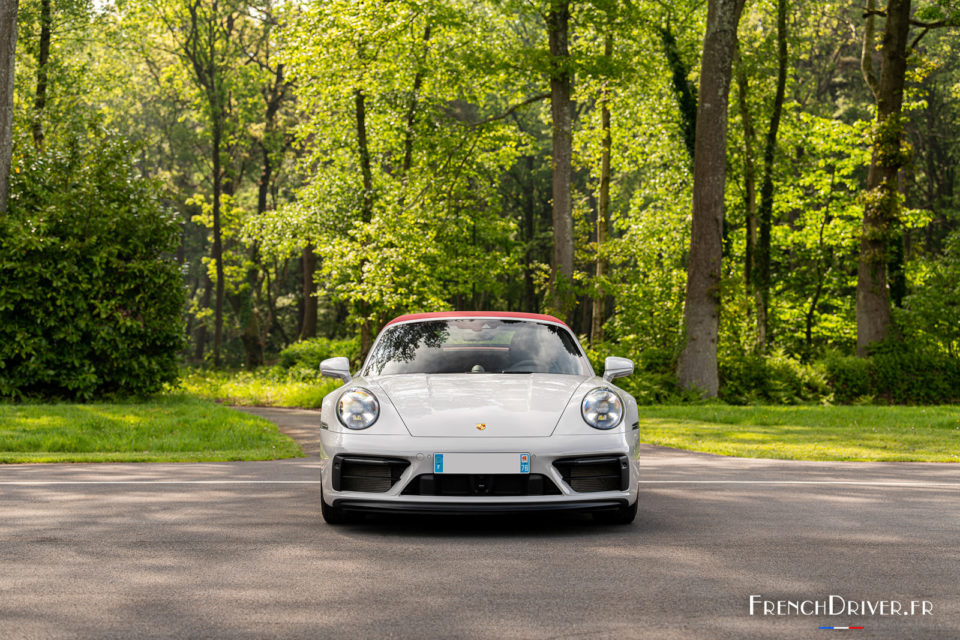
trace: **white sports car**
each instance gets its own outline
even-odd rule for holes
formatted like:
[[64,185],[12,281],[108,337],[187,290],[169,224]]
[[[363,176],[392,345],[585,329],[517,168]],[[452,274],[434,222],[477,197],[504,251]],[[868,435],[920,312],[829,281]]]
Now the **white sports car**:
[[591,512],[599,522],[632,523],[637,511],[638,471],[634,460],[639,437],[636,400],[610,381],[633,373],[632,360],[607,357],[603,377],[597,377],[571,329],[552,316],[522,313],[448,312],[406,315],[389,322],[376,339],[359,374],[352,378],[346,357],[330,358],[321,364],[322,375],[344,379],[345,384],[324,398],[321,411],[321,437],[326,459],[322,472],[321,495],[322,516],[330,525],[343,522],[360,513],[477,513],[572,510]]

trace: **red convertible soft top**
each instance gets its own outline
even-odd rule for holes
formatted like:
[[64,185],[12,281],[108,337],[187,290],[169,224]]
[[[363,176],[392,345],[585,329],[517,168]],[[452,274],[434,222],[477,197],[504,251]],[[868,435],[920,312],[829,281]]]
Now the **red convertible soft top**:
[[385,326],[397,323],[425,319],[466,318],[484,317],[493,318],[524,319],[556,323],[567,326],[563,321],[550,315],[518,312],[496,312],[474,311],[455,311],[453,312],[436,312],[409,314],[400,316],[388,322]]

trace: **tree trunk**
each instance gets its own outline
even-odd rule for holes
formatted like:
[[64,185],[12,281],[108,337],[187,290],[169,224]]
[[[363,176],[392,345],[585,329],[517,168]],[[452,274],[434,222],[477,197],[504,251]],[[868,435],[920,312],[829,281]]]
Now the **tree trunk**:
[[[241,306],[245,316],[242,340],[244,345],[247,367],[252,369],[263,364],[263,355],[266,338],[263,332],[271,330],[270,322],[262,323],[259,314],[262,289],[260,274],[267,271],[262,265],[257,242],[253,241],[248,251],[249,265],[246,276],[249,287],[246,304]],[[266,103],[264,119],[264,132],[260,141],[261,167],[258,183],[257,204],[257,216],[261,216],[268,210],[268,198],[274,167],[271,144],[275,123],[275,119],[284,95],[283,65],[278,65],[274,74],[273,83],[269,90],[263,93]],[[266,293],[268,298],[267,307],[271,306],[269,299],[271,292],[268,285]]]
[[525,194],[524,204],[523,223],[525,250],[524,273],[524,298],[523,307],[524,311],[534,313],[540,310],[537,303],[536,290],[533,279],[533,267],[535,256],[535,240],[537,205],[539,195],[534,178],[534,157],[529,155],[525,157],[526,175],[530,183],[530,188],[524,190]]
[[263,364],[263,345],[261,341],[261,330],[259,317],[255,310],[251,308],[247,310],[248,312],[247,321],[242,332],[241,339],[244,345],[245,355],[245,364],[248,370],[252,370]]
[[[194,357],[197,362],[203,362],[208,337],[207,330],[207,322],[204,320],[198,324]],[[213,287],[208,271],[204,270],[203,278],[204,280],[204,289],[200,305],[201,309],[208,309],[210,305]]]
[[696,89],[688,79],[691,70],[681,57],[679,48],[672,30],[667,26],[660,29],[661,44],[671,71],[671,82],[677,99],[680,118],[681,131],[691,162],[695,151],[695,142],[697,107],[697,98]]
[[[414,141],[414,132],[418,107],[418,101],[424,77],[424,70],[418,68],[414,76],[412,87],[405,120],[404,145],[404,154],[401,169],[403,178],[405,181],[412,166]],[[424,31],[423,40],[425,44],[429,42],[431,35],[431,26],[427,25]]]
[[573,125],[572,78],[568,45],[570,12],[568,0],[552,0],[547,19],[551,60],[552,169],[553,257],[550,284],[551,307],[553,311],[568,320],[575,302],[573,292],[574,245],[571,190],[572,174],[572,133]]
[[[357,130],[358,154],[361,171],[363,192],[361,204],[361,221],[365,224],[372,222],[373,212],[373,187],[371,161],[367,139],[365,93],[358,87],[354,92],[355,102],[355,115]],[[357,306],[357,312],[361,319],[361,360],[365,359],[372,345],[373,337],[372,321],[368,316],[370,312],[369,306],[365,301],[360,301]],[[360,264],[360,275],[361,279],[365,259]]]
[[[601,113],[601,166],[596,228],[597,257],[596,262],[596,271],[597,289],[593,299],[591,334],[591,343],[602,342],[606,300],[603,289],[607,268],[606,260],[602,256],[603,245],[606,244],[610,220],[609,202],[611,143],[609,96],[605,87],[602,98]],[[609,58],[613,51],[613,37],[607,34],[604,54]]]
[[213,240],[211,257],[215,262],[216,279],[215,286],[215,315],[214,338],[214,366],[219,367],[221,360],[220,355],[222,340],[224,289],[224,278],[221,221],[221,210],[222,178],[220,156],[222,135],[219,117],[215,112],[213,126],[212,157],[213,167],[212,171],[213,187]]
[[18,0],[3,0],[2,11],[0,15],[0,213],[6,214],[9,195],[9,175],[12,158],[13,100],[14,88],[15,53],[17,33],[17,22]]
[[355,91],[355,114],[357,131],[358,153],[361,172],[363,191],[361,205],[361,221],[365,224],[371,223],[373,212],[373,191],[371,162],[367,139],[365,93],[358,87]]
[[318,316],[318,302],[316,296],[316,284],[314,278],[316,264],[316,258],[312,245],[307,244],[302,253],[303,273],[303,291],[304,307],[303,320],[300,335],[300,340],[316,337]]
[[693,200],[691,241],[684,313],[684,338],[686,342],[678,363],[677,376],[681,386],[688,389],[697,389],[714,398],[718,393],[717,343],[719,326],[721,273],[728,101],[733,57],[737,42],[737,27],[744,0],[709,0],[706,31],[703,49],[695,146]]
[[786,0],[777,0],[778,79],[769,127],[765,142],[763,162],[764,170],[760,193],[760,200],[758,212],[758,241],[756,247],[755,279],[757,295],[757,315],[758,345],[762,350],[769,341],[768,321],[769,313],[769,295],[771,283],[771,240],[774,180],[774,164],[779,124],[784,103],[787,68],[787,42],[786,23],[787,5]]
[[857,282],[857,354],[862,357],[866,356],[870,346],[889,337],[891,326],[891,313],[887,279],[888,250],[891,237],[894,233],[899,209],[897,174],[904,162],[901,142],[903,127],[901,111],[905,81],[907,40],[909,32],[910,0],[889,0],[887,8],[882,47],[882,64],[879,78],[876,85],[877,113],[873,153],[867,180],[867,194],[864,212]]
[[754,304],[757,311],[757,347],[763,346],[763,340],[760,336],[761,327],[765,327],[765,320],[760,318],[763,308],[755,287],[754,269],[757,237],[756,173],[754,150],[755,131],[748,101],[749,83],[743,64],[738,60],[736,67],[737,71],[738,101],[743,128],[744,144],[744,176],[746,223],[744,271],[744,280],[747,304]]
[[37,81],[34,105],[33,124],[32,130],[35,146],[40,149],[44,140],[43,127],[43,116],[46,104],[48,77],[48,67],[50,51],[51,25],[52,20],[51,13],[51,0],[40,0],[40,22],[39,53],[37,61]]

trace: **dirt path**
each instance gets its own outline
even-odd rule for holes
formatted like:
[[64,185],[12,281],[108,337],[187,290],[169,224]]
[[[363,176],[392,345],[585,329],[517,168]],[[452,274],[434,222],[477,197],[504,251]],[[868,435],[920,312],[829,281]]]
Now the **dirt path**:
[[292,438],[299,444],[307,457],[320,457],[322,450],[320,438],[320,411],[303,409],[264,407],[232,407],[237,410],[262,417],[276,424],[280,432]]

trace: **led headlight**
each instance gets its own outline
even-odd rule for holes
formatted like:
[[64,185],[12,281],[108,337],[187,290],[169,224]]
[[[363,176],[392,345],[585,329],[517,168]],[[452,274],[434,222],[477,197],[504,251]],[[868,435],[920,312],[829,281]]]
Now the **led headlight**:
[[604,388],[596,388],[586,394],[581,405],[581,414],[586,423],[597,429],[606,430],[616,427],[621,421],[623,417],[623,405],[619,397],[612,390]]
[[377,421],[380,411],[379,403],[373,393],[361,387],[353,387],[344,392],[339,398],[336,409],[337,415],[341,423],[346,427],[352,429],[366,429]]

